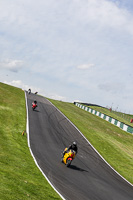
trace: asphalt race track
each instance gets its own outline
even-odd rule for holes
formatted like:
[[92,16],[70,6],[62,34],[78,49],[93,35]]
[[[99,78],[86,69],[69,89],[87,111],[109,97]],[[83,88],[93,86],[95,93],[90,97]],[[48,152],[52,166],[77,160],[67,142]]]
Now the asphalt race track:
[[[133,186],[120,177],[117,173],[108,166],[96,152],[87,141],[83,138],[79,132],[51,103],[46,99],[37,95],[27,93],[27,97],[29,116],[29,130],[30,146],[33,153],[40,167],[52,184],[61,195],[67,200],[133,200]],[[76,141],[78,145],[78,153],[76,157],[73,161],[71,166],[68,169],[61,161],[61,153],[72,141]],[[33,112],[31,105],[34,99],[36,99],[38,103],[37,109]]]

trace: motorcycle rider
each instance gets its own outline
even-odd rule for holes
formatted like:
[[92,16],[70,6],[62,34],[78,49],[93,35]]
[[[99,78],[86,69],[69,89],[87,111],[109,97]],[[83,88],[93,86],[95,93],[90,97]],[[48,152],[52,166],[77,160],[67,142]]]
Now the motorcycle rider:
[[37,101],[35,99],[34,102],[31,104],[35,104],[37,107]]
[[77,144],[78,143],[74,142],[70,145],[69,146],[67,150],[68,151],[71,149],[75,151],[77,155],[78,149]]
[[32,105],[33,111],[37,106],[37,101],[35,99],[34,102],[33,101]]
[[78,149],[77,144],[78,143],[74,142],[70,145],[69,146],[66,151],[63,151],[62,158],[61,160],[63,161],[63,158],[66,152],[67,152],[71,149],[75,151],[77,155]]
[[31,93],[31,89],[29,89],[28,91],[29,95]]

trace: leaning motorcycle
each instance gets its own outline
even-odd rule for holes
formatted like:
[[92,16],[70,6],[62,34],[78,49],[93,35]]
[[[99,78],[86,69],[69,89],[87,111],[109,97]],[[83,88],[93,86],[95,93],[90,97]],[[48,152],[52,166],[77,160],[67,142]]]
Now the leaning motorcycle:
[[33,111],[36,109],[37,105],[38,104],[32,103],[32,107]]
[[28,94],[31,94],[31,89],[29,89],[28,92]]
[[72,161],[75,157],[76,156],[76,152],[75,151],[71,149],[68,151],[67,152],[67,148],[66,147],[64,151],[66,151],[66,152],[63,157],[61,161],[68,167],[70,166]]

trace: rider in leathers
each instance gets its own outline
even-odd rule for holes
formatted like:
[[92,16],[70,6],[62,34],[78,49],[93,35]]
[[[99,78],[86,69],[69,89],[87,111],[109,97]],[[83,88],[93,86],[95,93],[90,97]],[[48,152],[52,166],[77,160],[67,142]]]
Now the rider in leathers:
[[71,149],[75,151],[77,155],[78,149],[77,144],[78,143],[74,142],[70,145],[69,146],[66,151],[63,151],[63,153],[62,158],[63,158],[65,153],[69,151]]

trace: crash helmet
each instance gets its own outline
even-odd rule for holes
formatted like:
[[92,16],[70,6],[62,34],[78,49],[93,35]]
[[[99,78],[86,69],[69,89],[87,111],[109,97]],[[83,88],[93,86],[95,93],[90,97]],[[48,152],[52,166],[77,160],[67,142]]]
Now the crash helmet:
[[37,102],[35,99],[34,101],[35,105]]
[[72,143],[74,144],[72,145],[77,146],[77,143],[75,142]]

